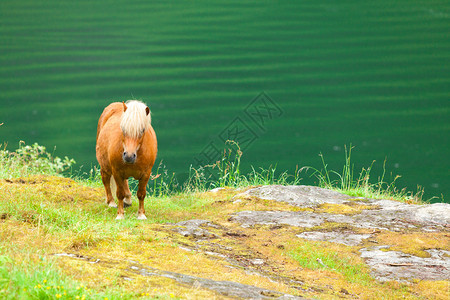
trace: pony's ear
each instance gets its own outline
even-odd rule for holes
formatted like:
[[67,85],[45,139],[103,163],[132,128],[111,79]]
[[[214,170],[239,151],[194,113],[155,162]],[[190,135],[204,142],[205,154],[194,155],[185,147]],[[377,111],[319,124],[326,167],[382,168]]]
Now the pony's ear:
[[146,107],[146,115],[149,115],[150,111],[149,107]]
[[124,113],[127,109],[127,107],[125,103],[123,101],[123,105]]

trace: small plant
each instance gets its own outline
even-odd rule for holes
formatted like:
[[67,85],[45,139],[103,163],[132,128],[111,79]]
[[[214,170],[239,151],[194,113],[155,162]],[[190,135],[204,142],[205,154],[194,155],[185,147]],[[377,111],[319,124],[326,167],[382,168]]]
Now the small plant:
[[246,180],[245,176],[241,175],[240,168],[241,162],[241,158],[243,154],[237,142],[228,140],[225,144],[230,146],[224,150],[222,158],[214,164],[205,167],[211,168],[211,173],[215,175],[216,181],[211,183],[215,187],[223,187],[228,186],[232,187],[239,186],[242,182]]
[[162,160],[161,160],[156,169],[156,174],[151,176],[150,180],[154,181],[153,182],[153,186],[150,187],[150,195],[155,197],[158,196],[168,195],[178,190],[179,185],[176,177],[174,173],[170,173],[165,165]]
[[19,148],[13,152],[11,152],[5,149],[0,150],[0,178],[8,178],[26,176],[37,174],[56,174],[61,173],[71,168],[75,161],[74,159],[70,159],[66,156],[62,159],[58,157],[54,157],[46,151],[46,148],[36,143],[30,146],[21,141],[19,144]]
[[189,171],[189,176],[183,186],[183,190],[187,192],[195,192],[208,190],[207,189],[208,176],[206,175],[205,168],[201,167],[197,169],[193,168],[191,164]]

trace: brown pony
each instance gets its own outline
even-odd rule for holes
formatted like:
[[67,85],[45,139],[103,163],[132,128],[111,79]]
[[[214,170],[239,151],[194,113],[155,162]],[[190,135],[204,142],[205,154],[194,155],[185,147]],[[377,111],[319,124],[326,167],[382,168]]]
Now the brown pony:
[[130,100],[125,103],[115,102],[106,107],[100,117],[97,130],[96,156],[101,168],[101,176],[106,192],[106,204],[112,207],[116,207],[111,190],[116,184],[117,188],[116,194],[118,199],[118,214],[116,219],[124,219],[124,206],[130,206],[132,202],[128,182],[128,177],[133,177],[139,181],[137,195],[139,202],[138,219],[146,219],[144,205],[144,199],[146,195],[146,187],[151,174],[151,170],[155,161],[157,152],[157,144],[156,135],[151,125],[150,109],[143,103],[135,100]]

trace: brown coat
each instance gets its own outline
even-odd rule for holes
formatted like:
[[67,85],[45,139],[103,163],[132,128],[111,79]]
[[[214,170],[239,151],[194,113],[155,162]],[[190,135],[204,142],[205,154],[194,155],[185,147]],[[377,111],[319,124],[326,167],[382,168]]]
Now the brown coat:
[[[143,202],[146,192],[146,186],[151,174],[151,170],[155,161],[157,152],[157,142],[156,135],[150,123],[146,124],[146,129],[140,137],[134,138],[128,136],[124,134],[121,128],[121,119],[127,108],[126,103],[115,102],[105,108],[99,120],[97,130],[97,135],[96,156],[101,168],[102,180],[106,190],[107,202],[110,206],[114,206],[114,201],[111,191],[112,177],[117,185],[117,195],[119,204],[118,211],[118,219],[123,218],[123,202],[125,199],[125,204],[131,204],[131,194],[129,190],[127,179],[133,177],[140,182],[137,194],[140,203],[139,208],[138,218],[145,218],[145,211],[143,207]],[[125,154],[134,156],[135,160],[130,164],[125,158]],[[131,108],[131,103],[126,102]],[[148,115],[149,110],[146,108]]]

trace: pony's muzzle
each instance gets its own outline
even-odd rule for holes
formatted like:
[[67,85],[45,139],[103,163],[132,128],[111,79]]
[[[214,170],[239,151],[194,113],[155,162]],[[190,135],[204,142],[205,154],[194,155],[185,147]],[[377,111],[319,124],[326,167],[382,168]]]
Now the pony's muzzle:
[[129,153],[125,151],[123,153],[123,161],[128,164],[134,164],[136,160],[137,155],[135,154],[137,153]]

